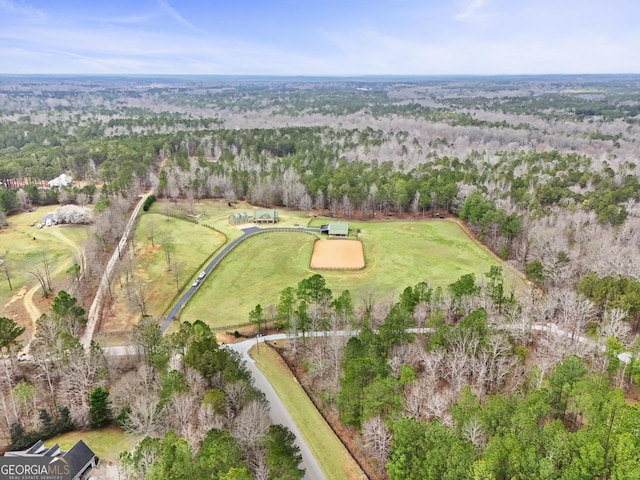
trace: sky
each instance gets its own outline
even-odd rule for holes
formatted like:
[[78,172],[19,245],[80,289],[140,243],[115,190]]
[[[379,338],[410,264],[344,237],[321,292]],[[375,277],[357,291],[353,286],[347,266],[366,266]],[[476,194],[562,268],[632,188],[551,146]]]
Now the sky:
[[458,75],[640,73],[640,0],[100,0],[0,0],[0,74],[183,74],[340,76],[349,75]]

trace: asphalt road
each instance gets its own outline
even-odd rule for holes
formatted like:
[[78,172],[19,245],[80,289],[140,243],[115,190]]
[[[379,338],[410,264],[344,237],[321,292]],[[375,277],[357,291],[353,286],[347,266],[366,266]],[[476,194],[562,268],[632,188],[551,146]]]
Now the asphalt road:
[[[231,250],[238,244],[255,234],[277,231],[303,232],[320,233],[320,229],[313,229],[300,227],[294,228],[281,228],[277,227],[269,228],[259,228],[254,226],[242,230],[243,234],[224,247],[211,261],[204,269],[206,276],[202,281],[205,281],[208,275]],[[188,301],[192,295],[194,295],[199,286],[192,285],[174,305],[169,312],[161,325],[161,329],[163,333],[167,330],[171,323],[176,317],[178,313]]]
[[315,458],[306,444],[302,439],[301,435],[289,413],[271,385],[248,354],[249,349],[254,346],[259,342],[286,339],[286,334],[275,334],[254,339],[228,345],[224,348],[230,348],[240,353],[253,377],[256,388],[263,392],[270,405],[269,415],[273,423],[277,424],[281,424],[290,429],[296,438],[296,442],[300,450],[302,457],[302,466],[306,472],[304,478],[308,480],[324,480],[324,476]]
[[[274,424],[281,424],[287,427],[295,436],[302,458],[302,466],[305,470],[304,480],[324,480],[325,478],[315,458],[307,445],[303,440],[298,429],[286,408],[267,379],[257,367],[247,352],[258,343],[255,338],[237,343],[227,345],[223,348],[229,348],[239,352],[253,378],[255,387],[264,393],[270,405],[269,416]],[[137,355],[137,349],[133,346],[104,347],[105,355],[112,356]],[[284,339],[288,336],[282,333],[260,337],[260,342]]]

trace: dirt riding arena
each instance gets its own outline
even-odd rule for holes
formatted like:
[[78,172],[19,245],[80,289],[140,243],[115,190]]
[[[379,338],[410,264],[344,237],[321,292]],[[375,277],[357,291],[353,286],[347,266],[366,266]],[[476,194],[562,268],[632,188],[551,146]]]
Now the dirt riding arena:
[[323,270],[359,270],[365,268],[365,263],[362,243],[358,240],[334,239],[328,240],[317,240],[314,244],[310,266],[312,269]]

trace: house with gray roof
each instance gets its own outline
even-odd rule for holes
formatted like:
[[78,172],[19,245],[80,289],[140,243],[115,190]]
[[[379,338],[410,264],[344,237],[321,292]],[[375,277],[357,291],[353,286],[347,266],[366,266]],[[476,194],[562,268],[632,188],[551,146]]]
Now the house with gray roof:
[[48,464],[52,464],[58,461],[65,472],[63,479],[78,480],[86,480],[89,476],[89,472],[98,465],[99,459],[89,447],[80,439],[69,451],[62,451],[57,443],[52,448],[45,447],[43,441],[40,440],[27,450],[17,451],[9,451],[4,454],[4,458],[36,458],[41,459],[49,457],[52,459]]

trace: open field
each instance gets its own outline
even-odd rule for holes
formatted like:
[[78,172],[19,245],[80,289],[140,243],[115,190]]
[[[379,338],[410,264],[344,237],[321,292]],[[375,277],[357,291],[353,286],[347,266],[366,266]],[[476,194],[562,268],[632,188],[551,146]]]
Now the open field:
[[288,411],[328,480],[351,480],[365,478],[360,469],[339,440],[315,408],[300,385],[296,381],[280,357],[270,348],[265,346],[258,350],[254,348],[251,352],[252,357],[256,360],[256,364],[269,381]]
[[[351,228],[361,228],[359,236],[364,245],[366,268],[360,271],[314,271],[308,267],[314,236],[297,233],[271,233],[255,236],[243,242],[211,273],[181,314],[180,321],[201,319],[214,327],[227,326],[247,322],[249,312],[259,303],[268,313],[269,305],[277,305],[281,290],[288,286],[296,286],[299,281],[315,273],[322,274],[335,297],[348,288],[356,302],[370,294],[383,301],[396,299],[404,288],[426,280],[430,285],[445,287],[466,273],[475,273],[478,281],[490,267],[499,263],[492,255],[473,242],[455,222],[443,221],[416,221],[351,223]],[[507,288],[514,282],[514,278],[507,277]],[[314,220],[319,226],[323,219]]]
[[[215,327],[247,323],[249,313],[259,302],[268,312],[269,305],[277,305],[280,291],[317,272],[322,274],[336,296],[348,288],[357,301],[371,293],[384,300],[392,300],[407,286],[425,280],[434,285],[446,286],[464,273],[473,272],[479,277],[497,262],[486,252],[473,243],[455,223],[443,221],[407,222],[351,222],[351,228],[360,228],[359,238],[363,243],[366,267],[358,272],[317,270],[309,268],[314,236],[296,233],[268,233],[249,239],[237,247],[206,280],[181,315],[181,320],[203,320]],[[198,225],[157,214],[143,214],[140,219],[135,235],[136,256],[134,266],[136,277],[144,283],[148,314],[162,315],[180,290],[188,288],[201,266],[223,244],[224,238],[214,231]],[[59,227],[40,229],[28,226],[52,208],[42,208],[38,211],[9,217],[10,227],[0,233],[3,247],[8,245],[10,264],[17,265],[35,261],[42,250],[48,251],[59,280],[78,255],[77,250],[87,236],[86,227]],[[225,202],[203,201],[194,206],[199,222],[212,225],[224,232],[230,240],[241,235],[241,229],[228,224],[227,217],[232,212],[251,211],[254,207],[243,203],[230,208]],[[101,327],[101,332],[116,332],[129,330],[139,317],[140,310],[127,299],[126,289],[116,279],[113,290],[117,299]],[[175,243],[174,260],[180,263],[179,289],[172,272],[166,272],[166,263],[162,247],[162,236],[170,233]],[[282,211],[279,226],[305,225],[310,221],[307,213]],[[32,277],[20,268],[13,268],[12,281],[16,293],[25,284],[34,284]],[[188,205],[156,202],[151,210],[188,213]],[[0,298],[3,306],[11,297],[6,281],[0,283]],[[318,226],[328,220],[320,218],[311,221],[311,226]],[[7,312],[20,308],[21,301],[16,301]],[[151,245],[150,235],[153,229],[155,247]]]
[[[38,222],[45,213],[55,210],[56,206],[38,208],[33,212],[27,212],[7,217],[9,225],[6,229],[0,229],[0,253],[8,258],[8,264],[13,290],[10,290],[4,271],[0,274],[0,316],[8,316],[27,328],[26,336],[30,334],[31,320],[28,312],[23,305],[23,297],[32,295],[37,303],[42,295],[35,277],[27,272],[26,269],[39,264],[44,251],[51,266],[52,282],[57,288],[67,288],[71,280],[66,271],[72,264],[80,262],[80,252],[88,234],[88,228],[83,226],[60,226],[38,229],[29,225],[34,222]],[[33,293],[33,287],[37,287]]]
[[315,236],[302,233],[271,232],[254,236],[242,242],[209,274],[180,315],[180,321],[194,321],[199,319],[214,327],[218,327],[248,322],[248,313],[259,303],[265,306],[277,303],[281,290],[314,273],[308,266]]
[[[87,228],[80,226],[70,226],[52,227],[39,229],[29,226],[32,222],[37,222],[46,212],[55,210],[56,206],[41,207],[41,208],[33,212],[28,212],[7,217],[9,225],[6,229],[0,229],[0,252],[3,256],[8,253],[8,263],[11,275],[11,281],[14,291],[19,289],[27,283],[35,282],[34,277],[24,271],[24,267],[37,262],[42,251],[46,251],[51,259],[54,268],[66,266],[67,268],[72,264],[77,253],[75,245],[81,246],[87,236]],[[0,305],[4,305],[12,295],[3,272],[0,278]]]
[[[255,207],[245,202],[238,202],[229,207],[227,202],[223,200],[202,200],[194,205],[194,210],[195,218],[201,223],[211,225],[225,233],[231,241],[241,235],[241,228],[254,225],[251,223],[235,226],[229,225],[228,218],[230,214],[246,212],[251,215],[254,209],[262,207]],[[275,226],[286,227],[306,226],[310,219],[306,212],[292,211],[278,209],[279,221]],[[190,214],[191,210],[185,201],[178,201],[175,205],[171,202],[167,200],[160,200],[153,204],[150,211],[162,212],[168,210],[174,213]]]
[[[133,292],[127,292],[127,288],[136,292],[140,289],[137,285],[143,285],[147,314],[158,316],[162,314],[179,291],[189,287],[209,257],[225,242],[225,238],[219,233],[203,226],[158,214],[148,213],[140,216],[134,236],[135,254],[133,261],[134,282],[128,287],[125,282],[120,282],[117,277],[112,288],[118,300],[101,324],[101,333],[128,330],[140,317],[140,310],[135,303],[127,300]],[[165,252],[162,245],[168,242],[173,244],[173,250],[171,254],[172,270],[168,272]]]
[[129,451],[134,448],[140,439],[126,434],[119,427],[106,427],[101,429],[86,431],[73,431],[52,438],[46,441],[45,445],[50,446],[58,443],[63,450],[67,450],[73,446],[78,440],[83,440],[102,461],[115,463],[119,455],[123,451]]

